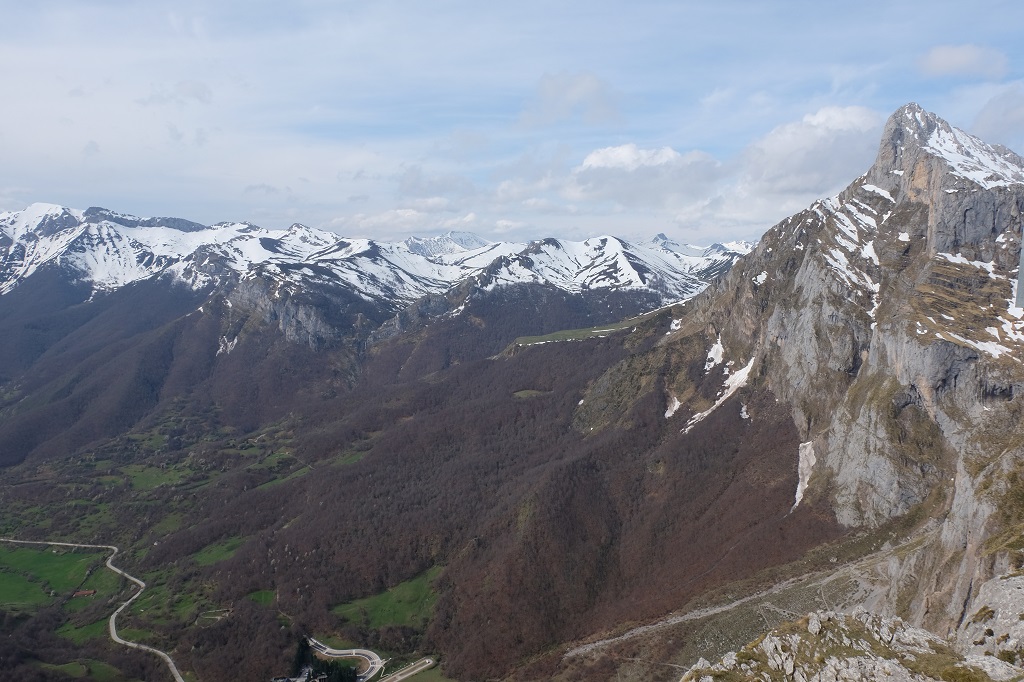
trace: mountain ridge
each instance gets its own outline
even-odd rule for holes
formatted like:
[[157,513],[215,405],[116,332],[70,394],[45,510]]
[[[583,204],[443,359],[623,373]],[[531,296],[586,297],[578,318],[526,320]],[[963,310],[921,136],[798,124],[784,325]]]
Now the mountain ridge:
[[[303,268],[318,268],[361,297],[385,303],[395,310],[425,295],[442,293],[477,275],[502,258],[512,258],[534,249],[537,243],[491,242],[468,232],[450,232],[437,237],[413,237],[399,243],[349,238],[297,224],[283,230],[268,230],[246,223],[220,223],[210,227],[178,218],[141,218],[98,208],[79,210],[48,204],[34,204],[23,211],[0,213],[0,275],[0,294],[10,291],[39,267],[61,265],[99,291],[115,289],[138,280],[169,274],[194,287],[210,286],[229,271],[244,279],[258,270],[302,286]],[[570,257],[542,272],[521,272],[502,283],[534,282],[578,292],[581,287],[645,290],[647,283],[639,271],[656,271],[663,285],[654,292],[664,295],[662,303],[691,296],[706,285],[709,277],[723,270],[749,247],[743,243],[706,249],[687,247],[692,253],[678,255],[657,240],[637,244],[609,236],[596,241],[564,242],[577,258]],[[591,244],[611,244],[619,252],[629,252],[629,257],[605,257]],[[586,272],[595,270],[595,260],[604,260],[608,277],[587,279]],[[589,251],[590,263],[578,259]]]

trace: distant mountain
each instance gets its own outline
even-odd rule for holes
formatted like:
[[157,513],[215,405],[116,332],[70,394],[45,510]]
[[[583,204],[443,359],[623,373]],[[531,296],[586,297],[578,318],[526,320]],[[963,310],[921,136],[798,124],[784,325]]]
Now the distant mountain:
[[423,238],[419,237],[412,237],[402,242],[413,252],[426,257],[432,257],[444,254],[451,254],[474,250],[486,247],[493,243],[474,234],[466,232],[450,231],[440,236]]
[[397,243],[348,238],[297,224],[285,230],[268,230],[246,223],[222,223],[209,227],[176,218],[140,218],[93,207],[85,211],[36,203],[23,211],[0,213],[0,294],[9,292],[42,268],[57,268],[69,278],[90,285],[94,292],[111,291],[138,281],[164,275],[199,289],[223,284],[225,278],[267,277],[296,288],[328,285],[347,289],[353,294],[394,311],[428,294],[440,294],[484,272],[487,286],[538,283],[577,293],[585,289],[648,291],[654,293],[662,304],[693,296],[743,252],[743,247],[686,247],[678,252],[657,242],[637,246],[609,236],[580,243],[549,240],[529,244],[505,242],[493,243],[467,232],[450,232],[434,238],[412,238]]

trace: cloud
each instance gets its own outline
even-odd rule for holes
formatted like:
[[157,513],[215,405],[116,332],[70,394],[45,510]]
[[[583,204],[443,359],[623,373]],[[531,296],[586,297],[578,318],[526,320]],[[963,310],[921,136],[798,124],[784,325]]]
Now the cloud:
[[841,107],[829,106],[804,116],[800,121],[788,123],[777,127],[750,145],[742,155],[741,183],[749,190],[761,194],[789,194],[806,195],[830,191],[840,183],[848,182],[865,170],[876,150],[884,117],[877,112],[860,106]]
[[1005,54],[997,50],[970,44],[962,45],[944,45],[933,47],[919,60],[919,67],[925,75],[933,77],[955,76],[978,77],[997,80],[1005,76],[1008,66],[1008,60]]
[[527,102],[520,116],[520,123],[527,127],[542,127],[578,118],[586,125],[598,125],[617,122],[622,118],[618,108],[618,97],[607,83],[592,73],[573,73],[548,74],[542,77],[531,100]]
[[467,197],[476,193],[476,189],[468,178],[454,173],[431,173],[425,172],[421,165],[417,164],[406,168],[397,178],[398,184],[398,194],[402,197],[415,197],[429,199],[441,196],[452,196]]
[[145,106],[155,106],[171,104],[182,105],[192,102],[207,105],[211,104],[213,97],[211,88],[203,82],[191,80],[187,81],[180,81],[170,87],[163,87],[156,89],[149,96],[136,100],[138,104]]
[[722,164],[709,154],[697,150],[682,154],[671,148],[643,149],[631,143],[623,145],[598,149],[588,154],[579,166],[573,169],[564,189],[565,196],[574,201],[611,201],[622,206],[668,206],[683,200],[691,199],[710,190],[722,174]]
[[[559,234],[582,227],[587,232],[606,230],[626,236],[641,236],[672,227],[700,240],[711,234],[746,238],[755,237],[767,227],[820,198],[834,194],[867,169],[874,157],[885,116],[862,106],[824,106],[790,122],[779,125],[731,155],[716,156],[705,151],[678,149],[671,146],[644,146],[635,142],[597,148],[579,156],[573,165],[523,163],[507,165],[487,196],[492,210],[501,207],[505,220],[520,221],[527,215],[544,216],[545,225],[558,225]],[[516,221],[515,230],[525,230]]]
[[279,194],[281,190],[278,188],[266,183],[262,183],[258,184],[253,184],[246,186],[243,190],[243,194],[260,194],[265,196],[269,196]]
[[584,160],[580,166],[581,170],[605,168],[610,169],[618,169],[632,172],[642,167],[675,165],[681,162],[683,158],[679,153],[669,147],[664,147],[654,150],[639,149],[634,143],[619,146],[603,148],[590,153]]
[[977,115],[971,130],[977,135],[988,142],[1003,144],[1012,148],[1019,153],[1024,152],[1024,84],[1016,83],[987,101]]

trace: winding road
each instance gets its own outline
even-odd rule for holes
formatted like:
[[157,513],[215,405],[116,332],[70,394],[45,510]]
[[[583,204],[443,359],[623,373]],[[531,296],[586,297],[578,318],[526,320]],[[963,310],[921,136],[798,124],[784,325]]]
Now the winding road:
[[0,538],[0,542],[19,544],[43,546],[55,546],[107,550],[111,552],[105,563],[106,567],[115,573],[126,578],[139,587],[138,591],[120,606],[110,617],[108,621],[108,629],[111,639],[115,642],[128,647],[153,653],[162,659],[166,664],[175,682],[186,682],[182,676],[170,656],[166,653],[153,647],[123,639],[118,633],[116,623],[117,616],[142,594],[146,586],[143,581],[127,573],[113,564],[113,559],[119,551],[118,547],[110,545],[101,545],[46,541],[31,541],[6,538]]
[[312,649],[325,656],[332,658],[355,658],[366,662],[369,666],[367,670],[358,677],[358,682],[365,682],[375,676],[384,667],[384,661],[373,651],[361,649],[349,649],[341,650],[332,648],[310,636],[308,640]]

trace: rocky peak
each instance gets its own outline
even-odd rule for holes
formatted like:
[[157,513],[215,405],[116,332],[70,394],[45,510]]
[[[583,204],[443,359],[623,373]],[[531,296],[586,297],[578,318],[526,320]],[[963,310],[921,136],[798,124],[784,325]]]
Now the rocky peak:
[[913,102],[902,107],[892,114],[886,124],[875,163],[868,174],[870,183],[889,190],[903,189],[916,199],[928,191],[951,190],[960,188],[985,189],[1024,184],[1024,159],[1004,147],[988,144],[970,134],[952,126],[944,120]]
[[[826,500],[837,521],[845,527],[877,529],[912,512],[941,520],[938,530],[913,553],[885,565],[885,578],[863,602],[941,634],[954,629],[976,596],[978,586],[993,576],[994,562],[1010,560],[985,544],[994,532],[1019,533],[1024,521],[1000,511],[1006,505],[1006,472],[1024,468],[1018,432],[1006,426],[1019,423],[1024,383],[1024,314],[1012,301],[1024,213],[1024,166],[1016,156],[982,142],[913,104],[890,117],[875,165],[837,196],[818,202],[769,230],[758,246],[717,285],[693,302],[678,332],[681,341],[698,337],[708,358],[721,357],[739,367],[752,360],[751,387],[763,387],[791,410],[801,443],[791,454],[802,500]],[[667,382],[667,400],[686,394],[691,379],[683,373]],[[679,426],[705,407],[680,401]]]
[[116,212],[100,207],[90,207],[83,212],[83,222],[93,224],[111,223],[123,227],[133,228],[142,227],[166,227],[182,232],[199,232],[209,229],[206,225],[174,217],[161,217],[141,218],[133,215]]
[[885,126],[876,161],[857,186],[879,188],[894,199],[894,214],[899,207],[919,206],[927,212],[919,233],[908,231],[911,237],[924,237],[926,251],[931,257],[942,253],[961,254],[973,261],[1010,260],[1007,246],[1012,235],[1015,246],[1024,203],[1019,190],[1024,184],[1024,159],[1006,148],[988,144],[912,103],[894,112]]
[[448,231],[442,235],[434,237],[410,237],[403,242],[411,252],[426,257],[435,257],[448,254],[453,254],[483,248],[492,243],[470,232],[454,231]]

